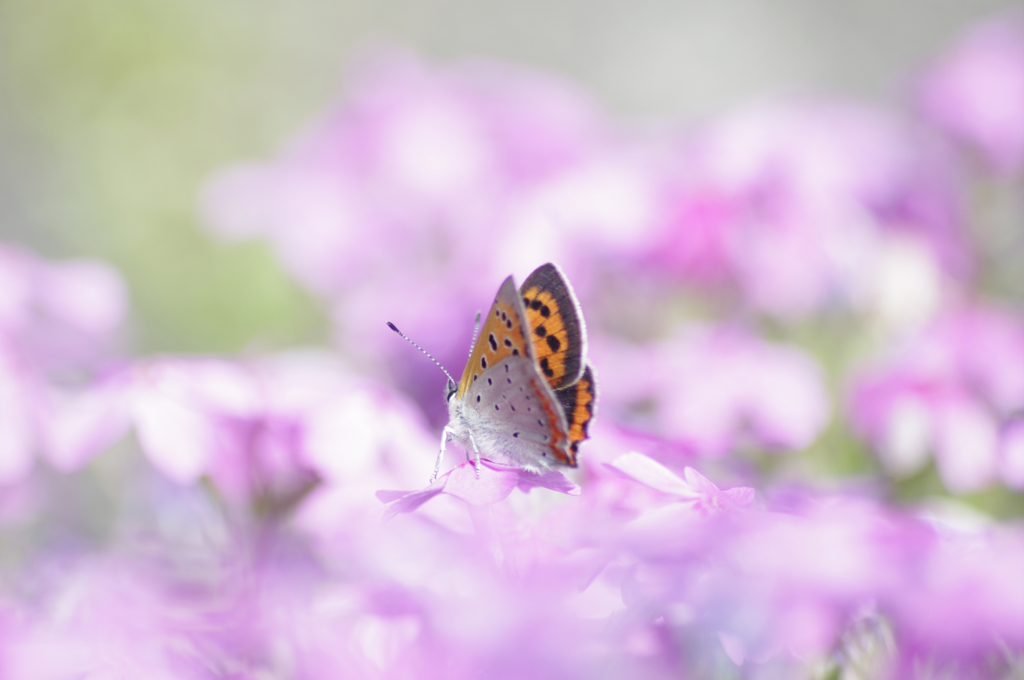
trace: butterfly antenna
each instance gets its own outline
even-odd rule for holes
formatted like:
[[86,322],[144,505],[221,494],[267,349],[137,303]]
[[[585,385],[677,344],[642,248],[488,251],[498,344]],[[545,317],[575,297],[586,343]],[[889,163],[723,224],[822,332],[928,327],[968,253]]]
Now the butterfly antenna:
[[475,348],[478,335],[480,327],[481,317],[481,312],[478,310],[476,313],[475,321],[474,330],[470,347],[470,356],[472,356],[473,349]]
[[444,367],[434,357],[415,342],[413,341],[404,334],[391,322],[386,322],[389,328],[408,342],[419,350],[441,369],[452,383],[456,382]]

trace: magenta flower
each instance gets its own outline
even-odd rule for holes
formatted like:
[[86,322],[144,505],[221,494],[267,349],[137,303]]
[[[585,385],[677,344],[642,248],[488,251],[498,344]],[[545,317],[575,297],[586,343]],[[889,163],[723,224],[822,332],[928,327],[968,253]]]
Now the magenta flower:
[[1024,408],[1024,324],[1012,314],[991,308],[976,308],[949,312],[911,339],[883,363],[857,377],[850,398],[851,421],[873,445],[886,472],[898,476],[912,474],[927,462],[929,453],[934,453],[939,473],[948,489],[957,492],[976,490],[994,482],[1002,466],[1007,483],[1018,484],[1014,463],[1015,429],[1011,426],[1006,432],[1006,445],[1000,445],[1002,424]]
[[924,115],[952,137],[979,153],[994,172],[1006,174],[1018,172],[1024,159],[1024,30],[1018,16],[987,21],[971,27],[931,66],[922,79],[918,96]]
[[739,446],[750,445],[783,451],[806,448],[827,424],[830,408],[821,370],[812,358],[797,349],[771,345],[739,329],[723,327],[685,329],[670,340],[639,347],[594,343],[594,363],[602,368],[603,412],[679,444],[686,450],[701,456],[723,456]]
[[684,278],[730,285],[754,308],[781,317],[801,316],[838,302],[860,308],[872,303],[877,273],[893,243],[909,241],[925,252],[937,270],[959,276],[968,273],[972,262],[960,230],[962,221],[961,190],[954,166],[936,142],[886,113],[861,106],[828,102],[795,102],[755,106],[712,121],[680,145],[677,173],[666,175],[660,237],[651,241],[650,260]]

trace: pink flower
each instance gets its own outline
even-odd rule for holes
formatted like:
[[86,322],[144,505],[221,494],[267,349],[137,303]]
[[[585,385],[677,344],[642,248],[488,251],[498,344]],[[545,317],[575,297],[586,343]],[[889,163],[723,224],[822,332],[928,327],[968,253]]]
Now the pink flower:
[[504,65],[475,61],[437,68],[406,54],[390,54],[363,61],[351,76],[344,100],[275,160],[226,169],[209,182],[201,205],[212,230],[228,238],[266,238],[294,277],[325,300],[336,325],[338,346],[381,373],[388,372],[403,390],[414,397],[434,420],[443,418],[442,386],[433,367],[387,332],[383,322],[390,319],[456,373],[466,359],[475,311],[487,306],[501,281],[511,273],[521,281],[538,264],[554,259],[565,267],[579,294],[585,294],[602,263],[645,247],[650,226],[654,223],[655,179],[639,143],[617,137],[589,99],[569,85],[546,75]]
[[68,389],[70,385],[84,382],[105,363],[111,361],[127,304],[127,294],[120,276],[107,265],[86,260],[51,263],[11,247],[0,246],[0,422],[0,485],[23,481],[31,471],[37,451],[50,452],[56,422],[60,417],[53,410],[54,395]]
[[961,229],[963,208],[955,165],[937,142],[886,113],[863,106],[833,102],[794,102],[757,105],[711,121],[677,146],[678,169],[664,174],[660,237],[650,240],[649,259],[660,267],[690,280],[731,285],[752,308],[786,318],[802,316],[836,303],[861,307],[867,305],[876,273],[891,239],[908,239],[921,245],[937,269],[960,277],[970,272],[971,260]]
[[1018,17],[1010,16],[980,23],[967,30],[930,68],[923,78],[920,86],[919,99],[924,115],[955,139],[978,151],[994,172],[1006,174],[1018,172],[1024,159],[1024,30]]
[[413,511],[436,495],[443,493],[459,499],[472,506],[486,506],[502,501],[517,487],[525,493],[536,487],[546,488],[571,495],[580,495],[580,487],[555,470],[550,470],[543,473],[534,473],[482,459],[478,477],[472,462],[463,463],[442,475],[420,491],[407,492],[381,490],[376,495],[381,501],[390,504],[385,516],[390,517],[400,513]]
[[30,364],[48,375],[94,368],[97,364],[110,359],[128,306],[128,294],[121,276],[106,264],[90,260],[74,260],[54,263],[44,261],[26,252],[6,246],[0,247],[0,335]]
[[264,510],[290,502],[320,482],[364,506],[374,504],[373,491],[381,485],[416,479],[416,460],[422,460],[420,474],[426,477],[436,442],[428,433],[419,413],[400,397],[376,383],[354,376],[333,357],[315,352],[297,352],[247,361],[169,357],[142,361],[77,394],[58,395],[49,429],[50,456],[56,466],[66,469],[78,468],[134,426],[142,451],[158,471],[179,484],[192,484],[204,475],[212,479],[220,493],[234,505],[261,504]]
[[725,327],[684,329],[671,339],[641,347],[594,343],[594,363],[602,368],[603,413],[634,424],[677,443],[685,449],[703,456],[721,456],[745,444],[785,451],[807,447],[826,425],[830,409],[821,371],[812,358],[797,349],[771,345],[739,329]]
[[691,467],[686,467],[682,479],[657,462],[641,454],[633,452],[621,456],[611,463],[610,467],[631,478],[656,490],[678,497],[681,502],[691,506],[699,515],[706,517],[725,508],[749,506],[754,499],[754,489],[747,487],[735,487],[723,491]]
[[[979,489],[994,481],[1000,472],[1001,423],[1024,407],[1024,324],[1013,315],[993,308],[978,307],[948,312],[914,337],[878,367],[863,373],[855,382],[850,400],[852,422],[873,444],[886,472],[898,476],[914,473],[926,463],[929,452],[934,452],[940,476],[951,491],[962,492]],[[1007,483],[1015,483],[1012,432],[1008,432],[1004,469]]]
[[1024,589],[1018,577],[1024,566],[1024,538],[1017,530],[993,530],[976,533],[953,532],[924,544],[924,548],[915,561],[905,566],[904,580],[884,597],[904,653],[908,659],[917,655],[933,657],[961,670],[965,676],[977,673],[977,677],[996,677],[992,671],[978,670],[990,662],[991,642],[996,639],[1009,650],[1024,649]]

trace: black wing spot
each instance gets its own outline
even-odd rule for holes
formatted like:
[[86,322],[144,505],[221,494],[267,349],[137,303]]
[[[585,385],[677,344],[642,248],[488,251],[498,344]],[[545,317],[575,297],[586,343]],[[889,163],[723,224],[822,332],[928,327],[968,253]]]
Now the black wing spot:
[[534,310],[537,310],[541,308],[543,304],[540,300],[536,299],[535,299],[530,303],[530,307]]
[[513,344],[510,338],[505,338],[504,341],[504,345],[507,347],[511,347],[514,345]]
[[495,410],[500,410],[498,404],[495,404],[494,406]]
[[477,375],[479,374],[474,374],[473,379],[474,383],[476,381],[479,376]]
[[520,433],[516,432],[514,432],[513,435],[513,437],[518,438]]
[[512,382],[511,378],[507,378],[507,380],[508,384],[512,384]]
[[507,320],[507,316],[505,312],[503,311],[502,310],[500,315],[503,320]]
[[559,350],[561,343],[555,335],[549,335],[546,340],[548,345],[553,352],[557,352]]
[[544,338],[547,334],[547,328],[542,324],[535,329],[535,333],[540,337]]
[[489,343],[491,347],[492,351],[496,351],[498,347],[496,339],[493,333],[492,332],[489,336]]
[[488,378],[487,381],[488,381],[488,385],[493,385],[493,382],[491,378]]
[[513,406],[515,405],[510,404],[510,407],[512,411],[516,411],[515,407]]
[[538,421],[537,421],[540,426],[544,426],[545,425],[543,421],[544,420],[538,419]]
[[506,369],[506,373],[509,373],[509,366],[506,362],[505,369]]
[[486,357],[481,357],[481,367],[486,370],[488,366],[487,362]]
[[544,357],[540,362],[540,366],[544,375],[549,378],[554,376],[555,374],[554,370],[549,367],[548,357]]
[[479,403],[481,400],[481,395],[478,395],[476,398],[477,403]]
[[530,300],[529,298],[524,296],[523,299],[524,306],[529,306],[530,304]]
[[512,352],[512,355],[515,356],[519,356],[520,353],[519,352],[518,348],[514,348]]
[[507,318],[509,319],[506,319],[506,326],[510,331],[513,327],[513,323],[511,318]]
[[551,317],[550,316],[551,312],[549,307],[547,305],[543,305],[540,309],[540,314],[545,318]]
[[542,452],[542,456],[546,457],[547,455],[547,453],[546,452]]

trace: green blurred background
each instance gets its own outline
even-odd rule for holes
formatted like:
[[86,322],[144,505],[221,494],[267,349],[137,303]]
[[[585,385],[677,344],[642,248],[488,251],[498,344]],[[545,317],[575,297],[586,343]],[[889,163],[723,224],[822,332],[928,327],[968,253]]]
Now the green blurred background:
[[0,0],[0,239],[25,245],[50,258],[93,256],[109,260],[124,273],[132,290],[135,343],[139,352],[214,352],[276,347],[328,338],[327,323],[314,301],[286,279],[263,244],[219,245],[197,223],[195,204],[203,179],[227,162],[269,157],[340,97],[345,64],[365,49],[381,45],[405,47],[442,60],[473,56],[509,60],[553,71],[583,84],[612,114],[639,121],[691,120],[766,95],[798,91],[847,95],[898,105],[912,73],[969,21],[1017,4],[997,0],[824,2],[820,0],[634,1],[575,0],[502,2],[498,0],[361,1],[283,0]]

